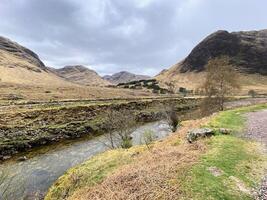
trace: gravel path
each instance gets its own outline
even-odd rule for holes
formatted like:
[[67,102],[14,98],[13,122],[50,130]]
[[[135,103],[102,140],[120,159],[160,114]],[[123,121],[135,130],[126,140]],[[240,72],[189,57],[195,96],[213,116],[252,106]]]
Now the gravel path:
[[226,108],[233,108],[245,106],[255,105],[256,104],[267,103],[267,98],[249,98],[245,99],[241,99],[229,102],[228,102],[225,104]]
[[[248,138],[253,139],[259,141],[265,145],[265,149],[267,154],[267,110],[262,110],[264,111],[253,112],[249,113],[246,115],[247,119],[247,130],[246,135]],[[256,199],[259,200],[267,200],[267,174],[263,179],[263,180]]]
[[247,119],[247,129],[246,136],[249,138],[254,139],[263,143],[266,147],[267,149],[267,110],[262,110],[264,111],[253,112],[249,113],[246,115]]

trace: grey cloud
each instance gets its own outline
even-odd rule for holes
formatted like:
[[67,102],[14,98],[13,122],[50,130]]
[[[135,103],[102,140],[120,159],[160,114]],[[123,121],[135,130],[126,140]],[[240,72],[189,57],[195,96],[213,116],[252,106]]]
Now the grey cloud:
[[213,0],[86,0],[0,0],[0,35],[8,37],[30,48],[40,55],[41,59],[49,66],[60,67],[71,64],[82,64],[86,65],[102,74],[109,74],[122,70],[153,75],[184,58],[196,44],[208,34],[219,29],[226,29],[230,31],[240,30],[261,29],[266,28],[267,23],[266,19],[267,15],[265,11],[267,4],[265,0],[244,1],[240,0],[225,1]]

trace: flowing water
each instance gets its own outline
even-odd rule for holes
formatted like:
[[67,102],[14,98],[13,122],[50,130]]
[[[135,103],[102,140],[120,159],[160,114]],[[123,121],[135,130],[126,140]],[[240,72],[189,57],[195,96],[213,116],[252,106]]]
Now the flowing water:
[[[62,175],[65,171],[95,155],[108,149],[104,142],[106,140],[104,136],[100,136],[92,139],[84,138],[78,141],[68,141],[63,143],[40,148],[24,154],[28,159],[22,162],[20,162],[15,158],[10,161],[6,161],[0,165],[0,170],[2,170],[9,176],[2,185],[9,185],[8,188],[12,188],[12,192],[6,192],[8,200],[18,199],[23,199],[23,196],[28,196],[28,199],[38,199],[32,196],[38,195],[42,196],[56,179]],[[142,143],[142,135],[147,130],[152,130],[158,140],[165,137],[171,132],[164,121],[157,121],[159,122],[148,123],[141,126],[135,131],[132,133],[133,139],[133,144],[137,145]]]

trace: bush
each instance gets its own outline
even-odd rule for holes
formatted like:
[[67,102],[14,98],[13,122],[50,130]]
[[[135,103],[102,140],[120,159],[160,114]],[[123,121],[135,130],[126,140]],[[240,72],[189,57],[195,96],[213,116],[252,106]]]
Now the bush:
[[126,137],[122,139],[121,144],[120,143],[121,148],[127,149],[132,147],[133,146],[132,141],[132,137]]
[[159,93],[159,90],[157,90],[153,89],[152,92],[152,93],[157,94]]
[[136,89],[136,87],[137,86],[133,85],[128,88],[132,89]]
[[248,95],[252,97],[253,98],[255,98],[257,94],[255,90],[249,90],[248,93]]
[[143,141],[144,143],[147,147],[149,149],[152,147],[150,146],[151,144],[154,140],[154,132],[150,130],[145,130],[144,134],[143,135]]
[[167,94],[168,92],[168,90],[166,89],[161,88],[160,91],[161,94]]

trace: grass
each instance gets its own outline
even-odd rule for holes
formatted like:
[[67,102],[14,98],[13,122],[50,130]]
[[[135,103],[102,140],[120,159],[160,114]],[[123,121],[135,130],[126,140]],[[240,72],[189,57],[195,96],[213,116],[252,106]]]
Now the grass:
[[[172,199],[215,200],[219,199],[232,200],[240,200],[253,199],[252,190],[256,188],[267,167],[267,159],[266,155],[262,153],[262,146],[258,143],[243,139],[234,135],[217,135],[214,137],[198,141],[192,144],[188,144],[185,140],[186,133],[192,128],[203,126],[219,128],[230,128],[237,132],[243,130],[246,120],[243,116],[246,112],[251,112],[267,108],[267,104],[263,105],[258,105],[221,112],[210,118],[185,122],[183,127],[175,134],[164,140],[153,144],[153,148],[149,150],[141,146],[134,147],[128,150],[114,150],[103,153],[70,170],[55,183],[50,189],[45,200],[62,199],[104,199],[108,200],[115,199]],[[210,170],[210,166],[217,169],[221,172],[221,175],[215,177]]]
[[106,177],[111,174],[114,170],[121,166],[131,163],[134,159],[134,155],[138,154],[145,149],[141,146],[135,147],[127,151],[122,149],[112,150],[103,153],[98,155],[78,166],[71,169],[64,175],[60,178],[58,180],[50,189],[47,196],[46,196],[45,200],[55,200],[70,196],[77,190],[86,186],[92,186],[102,181]]
[[[242,191],[237,187],[245,187],[242,189],[250,191],[256,187],[264,173],[264,171],[267,167],[267,157],[261,153],[262,146],[260,144],[246,140],[234,136],[218,135],[220,136],[213,137],[207,141],[208,148],[208,152],[202,156],[200,162],[189,170],[187,171],[185,181],[182,187],[185,194],[190,198],[199,200],[204,199],[230,199],[234,200],[239,199],[252,199],[251,193]],[[261,105],[258,105],[240,108],[221,112],[209,122],[207,126],[213,128],[228,128],[234,130],[235,133],[243,131],[246,120],[244,114],[248,112],[252,112],[267,108],[266,103]],[[215,167],[223,171],[223,176],[216,177],[208,171],[208,167]]]
[[226,128],[231,129],[235,132],[238,132],[242,131],[246,122],[246,119],[244,115],[245,113],[259,111],[257,110],[267,109],[267,104],[259,104],[261,105],[256,105],[252,106],[239,108],[232,110],[225,111],[221,112],[208,123],[208,127],[215,128]]
[[[250,192],[256,187],[264,173],[267,166],[267,160],[265,156],[259,152],[260,146],[256,143],[251,142],[232,136],[221,136],[212,137],[208,142],[208,147],[209,151],[201,157],[201,161],[190,169],[183,178],[185,183],[182,186],[182,190],[186,197],[188,198],[200,200],[213,199],[238,200],[253,199]],[[223,172],[222,176],[217,177],[212,175],[208,168],[215,167]],[[244,187],[240,191],[240,187]]]

